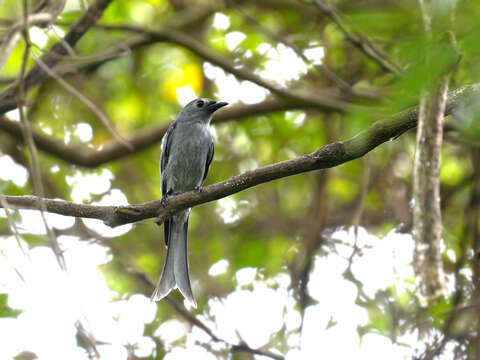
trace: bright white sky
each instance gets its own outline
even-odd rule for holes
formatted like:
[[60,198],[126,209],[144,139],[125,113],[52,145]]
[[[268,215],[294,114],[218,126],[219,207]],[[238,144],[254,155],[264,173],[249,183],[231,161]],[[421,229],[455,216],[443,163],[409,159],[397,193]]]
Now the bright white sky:
[[[104,277],[97,267],[112,260],[108,248],[72,237],[62,236],[58,240],[64,251],[68,272],[60,271],[52,251],[42,246],[31,248],[22,240],[23,253],[13,236],[0,237],[0,292],[9,294],[9,306],[23,311],[17,319],[0,318],[0,359],[10,359],[26,350],[36,353],[41,360],[68,359],[88,359],[85,351],[76,345],[74,324],[79,319],[97,339],[107,344],[97,346],[102,359],[127,359],[126,344],[135,345],[135,356],[144,357],[153,355],[155,344],[152,338],[143,336],[145,326],[154,320],[156,308],[145,295],[135,294],[114,302],[115,293],[108,288]],[[246,268],[236,271],[236,290],[223,299],[208,300],[209,313],[217,319],[214,323],[206,313],[198,315],[219,337],[233,343],[239,343],[238,335],[252,347],[262,347],[285,324],[291,350],[285,355],[288,360],[328,358],[345,359],[407,359],[422,348],[415,331],[399,338],[397,342],[413,345],[409,347],[393,344],[384,336],[372,334],[359,337],[356,327],[367,324],[368,314],[364,308],[356,304],[357,290],[354,284],[343,277],[354,242],[353,230],[340,230],[332,235],[338,253],[316,258],[308,289],[310,294],[319,304],[307,307],[303,332],[299,334],[300,317],[288,287],[291,281],[288,274],[282,273],[271,279],[263,280],[257,268]],[[373,297],[378,290],[394,285],[400,295],[411,288],[413,243],[411,237],[391,231],[382,240],[359,227],[357,246],[364,247],[363,255],[355,255],[352,268],[354,275],[363,283],[366,294]],[[210,343],[208,335],[198,328],[191,329],[184,321],[172,319],[160,325],[155,334],[169,350],[166,360],[197,359],[216,359],[198,343]],[[92,195],[106,193],[100,204],[127,204],[127,199],[121,190],[110,188],[115,175],[105,169],[100,171],[79,171],[66,179],[72,190],[72,198],[77,202],[89,201]],[[268,59],[268,66],[257,75],[283,86],[306,72],[309,67],[289,48],[281,44],[275,47],[263,43],[256,49]],[[209,63],[205,63],[203,69],[207,77],[215,81],[218,89],[216,96],[224,101],[251,104],[262,101],[268,95],[267,91],[250,82],[237,79]],[[20,186],[26,183],[27,171],[8,156],[0,154],[0,183],[11,181]],[[225,42],[231,51],[242,44],[246,34],[236,31],[228,32],[230,21],[225,14],[217,14],[212,22],[214,27],[227,31]],[[21,210],[20,233],[43,234],[44,230],[40,217],[35,211]],[[237,221],[240,217],[235,200],[227,198],[217,202],[218,214],[226,224]],[[86,220],[87,225],[104,236],[113,237],[135,230],[129,225],[112,230],[96,220]],[[66,142],[73,136],[87,143],[92,137],[92,129],[88,124],[80,123],[73,132],[65,135]],[[73,225],[73,218],[48,214],[47,218],[50,225],[60,229]],[[216,277],[225,272],[230,264],[227,258],[211,265],[209,276]],[[190,87],[178,89],[178,102],[184,104],[197,96]],[[41,47],[46,45],[45,30],[31,29],[32,40]],[[312,62],[321,63],[323,48],[315,46],[305,54]],[[295,122],[302,126],[305,115],[301,114]],[[215,349],[223,349],[223,344],[208,344]],[[444,357],[449,358],[452,350],[447,347]],[[177,344],[180,338],[185,338],[185,346]],[[332,320],[337,322],[335,326],[327,327]],[[70,9],[75,1],[67,1]]]

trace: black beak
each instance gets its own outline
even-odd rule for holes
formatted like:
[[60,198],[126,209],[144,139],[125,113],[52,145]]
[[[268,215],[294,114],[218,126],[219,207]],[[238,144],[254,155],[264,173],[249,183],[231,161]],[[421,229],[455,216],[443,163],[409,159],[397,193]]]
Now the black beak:
[[211,101],[207,106],[208,111],[212,113],[213,113],[222,107],[223,107],[229,104],[226,102],[221,102]]

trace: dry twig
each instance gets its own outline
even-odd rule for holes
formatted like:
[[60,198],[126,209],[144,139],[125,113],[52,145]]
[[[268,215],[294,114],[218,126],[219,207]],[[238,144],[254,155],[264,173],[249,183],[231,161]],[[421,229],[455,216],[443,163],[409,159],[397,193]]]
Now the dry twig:
[[28,35],[28,29],[26,21],[28,13],[28,5],[27,0],[23,0],[23,15],[25,27],[23,28],[21,32],[26,44],[21,66],[21,70],[18,78],[16,82],[18,85],[18,95],[17,100],[21,123],[22,133],[30,155],[30,171],[35,192],[39,198],[39,207],[40,213],[48,238],[61,269],[66,270],[65,261],[57,240],[53,232],[50,228],[46,220],[45,215],[46,207],[43,199],[44,195],[43,185],[41,177],[40,167],[38,158],[38,154],[32,134],[30,124],[24,111],[25,101],[25,89],[24,84],[25,78],[26,66],[30,50],[30,43]]

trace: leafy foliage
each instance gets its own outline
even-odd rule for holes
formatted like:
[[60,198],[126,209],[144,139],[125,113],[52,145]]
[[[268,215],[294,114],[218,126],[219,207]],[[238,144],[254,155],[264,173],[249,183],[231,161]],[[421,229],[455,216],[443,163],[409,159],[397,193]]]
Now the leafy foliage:
[[8,305],[8,294],[0,294],[0,318],[14,318],[18,317],[18,315],[22,314],[20,310],[11,309]]

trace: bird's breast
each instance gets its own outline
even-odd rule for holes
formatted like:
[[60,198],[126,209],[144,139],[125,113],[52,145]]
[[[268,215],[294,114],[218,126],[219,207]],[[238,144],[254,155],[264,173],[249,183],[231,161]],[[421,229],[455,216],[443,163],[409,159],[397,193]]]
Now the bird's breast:
[[176,129],[178,132],[174,138],[171,146],[169,160],[167,166],[166,171],[171,177],[171,182],[168,187],[175,192],[181,192],[190,191],[201,185],[203,178],[207,156],[212,138],[206,126],[200,126],[192,125],[192,126]]

